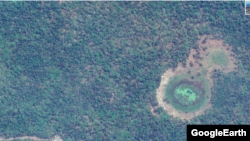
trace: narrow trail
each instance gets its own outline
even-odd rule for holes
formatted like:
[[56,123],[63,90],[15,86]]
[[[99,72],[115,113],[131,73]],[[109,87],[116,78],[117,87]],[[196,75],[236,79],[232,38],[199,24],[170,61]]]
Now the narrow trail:
[[37,137],[33,136],[26,136],[14,138],[9,138],[5,139],[0,137],[0,141],[10,141],[19,139],[20,140],[26,140],[41,141],[63,141],[60,136],[56,135],[56,136],[50,139],[41,139]]

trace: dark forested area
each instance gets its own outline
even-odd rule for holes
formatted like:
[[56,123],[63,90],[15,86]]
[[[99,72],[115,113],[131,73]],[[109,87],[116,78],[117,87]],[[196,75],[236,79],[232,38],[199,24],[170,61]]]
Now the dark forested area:
[[[138,140],[169,141],[186,140],[186,124],[250,124],[249,92],[250,50],[250,18],[244,15],[244,2],[71,2],[0,2],[0,121],[0,137],[36,136],[40,138],[50,138],[57,134],[61,136],[65,141],[82,140],[121,140],[130,141]],[[155,96],[155,92],[160,82],[161,76],[167,68],[176,68],[179,62],[185,65],[191,48],[197,49],[198,35],[211,34],[216,38],[225,40],[225,44],[231,45],[236,56],[239,69],[226,75],[218,70],[213,72],[214,85],[212,89],[212,96],[211,101],[213,108],[206,111],[205,115],[197,117],[190,122],[181,120],[173,117],[163,110],[159,108],[154,111],[159,115],[152,115],[149,104],[154,107],[158,105]]]

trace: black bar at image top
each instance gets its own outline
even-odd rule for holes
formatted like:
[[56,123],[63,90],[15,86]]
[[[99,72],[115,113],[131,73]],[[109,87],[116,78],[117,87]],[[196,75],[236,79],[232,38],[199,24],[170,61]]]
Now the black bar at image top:
[[215,140],[219,140],[221,141],[225,139],[239,139],[243,141],[244,140],[250,140],[250,125],[187,125],[187,140],[189,141],[193,141],[198,139]]

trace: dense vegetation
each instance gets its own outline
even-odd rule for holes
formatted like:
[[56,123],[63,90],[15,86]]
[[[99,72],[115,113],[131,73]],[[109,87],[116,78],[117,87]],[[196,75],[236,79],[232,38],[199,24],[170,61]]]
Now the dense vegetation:
[[24,136],[36,136],[40,138],[50,138],[58,133],[65,141],[76,140],[146,140],[166,140],[171,141],[186,140],[186,125],[188,121],[184,122],[169,115],[159,107],[155,111],[158,115],[152,115],[149,105],[158,106],[155,96],[155,91],[159,85],[162,73],[169,68],[176,68],[179,62],[185,64],[191,48],[199,50],[197,43],[198,35],[213,34],[218,39],[224,39],[226,44],[233,45],[233,51],[236,55],[239,66],[238,71],[227,74],[215,70],[213,76],[215,84],[212,89],[212,99],[213,109],[209,109],[205,115],[195,118],[189,124],[249,124],[250,111],[249,107],[250,61],[250,41],[249,37],[250,31],[250,18],[244,15],[244,2],[238,2],[93,2],[65,2],[61,3],[55,2],[0,2],[0,88],[0,136],[6,138]]

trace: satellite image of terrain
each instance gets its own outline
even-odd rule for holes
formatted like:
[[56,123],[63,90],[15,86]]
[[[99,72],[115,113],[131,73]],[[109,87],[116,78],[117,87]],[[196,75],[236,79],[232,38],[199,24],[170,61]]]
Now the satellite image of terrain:
[[249,14],[250,16],[250,1],[246,1],[246,14]]
[[246,14],[250,14],[250,6],[246,6]]
[[[0,141],[187,141],[187,125],[222,125],[226,124],[237,125],[250,124],[250,32],[250,16],[245,15],[245,5],[244,1],[120,1],[0,1],[0,8]],[[250,10],[246,9],[246,14]]]

